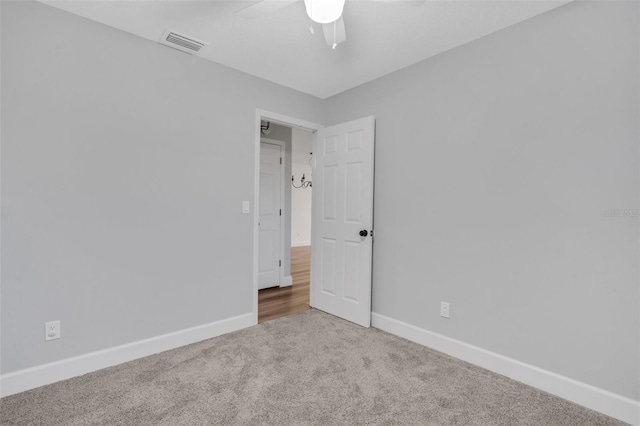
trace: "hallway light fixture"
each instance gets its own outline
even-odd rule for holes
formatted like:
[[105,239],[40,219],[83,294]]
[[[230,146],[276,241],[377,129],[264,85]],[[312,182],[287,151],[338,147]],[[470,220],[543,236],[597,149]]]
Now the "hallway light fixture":
[[261,121],[260,130],[262,134],[267,135],[270,133],[270,122],[268,121]]
[[324,24],[335,22],[342,14],[345,2],[345,0],[304,0],[306,11],[310,19],[317,23]]
[[[292,187],[297,189],[302,188],[304,189],[313,187],[312,186],[312,181],[310,180],[307,181],[304,172],[300,181],[300,185],[297,186],[295,183],[295,179],[294,175],[292,175],[291,182]],[[312,151],[310,154],[311,156],[309,160],[309,165],[312,166],[311,161],[312,163],[312,153],[313,155]]]
[[305,189],[311,187],[312,187],[312,181],[309,180],[309,181],[306,180],[304,172],[300,181],[300,185],[298,186],[297,187],[294,181],[295,178],[292,174],[292,178],[291,182],[292,186],[293,187],[297,189],[301,188]]

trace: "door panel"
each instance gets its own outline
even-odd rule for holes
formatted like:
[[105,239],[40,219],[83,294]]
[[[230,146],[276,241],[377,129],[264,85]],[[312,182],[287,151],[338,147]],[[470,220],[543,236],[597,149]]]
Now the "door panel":
[[[314,147],[316,166],[314,174],[313,213],[314,234],[312,238],[312,285],[311,303],[314,307],[366,327],[370,326],[371,302],[371,267],[373,240],[370,233],[373,228],[373,197],[374,117],[366,118],[321,129],[315,134]],[[364,238],[359,234],[361,230],[366,230],[368,235]]]
[[263,142],[261,146],[261,151],[259,197],[259,267],[258,271],[259,289],[280,286],[281,223],[280,209],[281,205],[281,184],[282,180],[280,159],[281,155],[281,146]]

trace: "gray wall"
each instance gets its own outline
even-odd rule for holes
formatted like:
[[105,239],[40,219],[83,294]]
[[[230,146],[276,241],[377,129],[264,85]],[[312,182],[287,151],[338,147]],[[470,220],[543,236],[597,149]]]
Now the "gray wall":
[[[638,218],[604,216],[605,209],[638,209],[638,4],[576,2],[327,100],[322,101],[37,3],[1,2],[2,180],[2,373],[9,372],[250,312],[252,297],[252,215],[241,215],[241,200],[253,200],[255,107],[319,123],[336,123],[372,114],[377,118],[376,187],[373,307],[374,311],[639,400]],[[62,339],[44,344],[43,322],[62,319]],[[439,301],[450,301],[452,318],[445,321],[438,316]]]
[[[323,123],[323,104],[320,100],[38,3],[28,2],[2,2],[2,130],[1,180],[2,184],[2,283],[1,294],[2,374],[251,312],[252,294],[253,215],[241,214],[242,200],[253,200],[256,107],[314,122]],[[62,339],[45,343],[43,336],[44,321],[62,320]]]
[[[605,209],[639,209],[638,4],[634,2],[575,2],[329,99],[327,103],[327,125],[373,114],[376,118],[375,242],[373,276],[373,311],[638,400],[640,396],[638,217],[605,217]],[[451,320],[439,318],[439,301],[451,302]]]
[[271,139],[281,141],[285,144],[284,149],[285,153],[284,176],[285,181],[284,190],[284,208],[283,212],[284,230],[284,241],[282,241],[284,255],[282,260],[283,276],[286,277],[291,275],[291,253],[290,249],[291,241],[291,187],[288,176],[291,176],[292,158],[292,128],[274,123],[270,123],[270,131],[268,135],[262,135],[263,138]]

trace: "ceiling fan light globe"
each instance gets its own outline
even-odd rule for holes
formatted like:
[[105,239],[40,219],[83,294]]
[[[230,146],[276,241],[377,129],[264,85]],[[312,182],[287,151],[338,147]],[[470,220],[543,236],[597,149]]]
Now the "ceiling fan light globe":
[[341,15],[343,11],[345,0],[304,0],[307,13],[310,19],[318,23],[324,24],[336,21]]

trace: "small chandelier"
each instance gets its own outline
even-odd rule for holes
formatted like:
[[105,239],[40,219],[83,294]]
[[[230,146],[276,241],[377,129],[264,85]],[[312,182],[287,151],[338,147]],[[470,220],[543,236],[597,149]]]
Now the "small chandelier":
[[[300,181],[300,185],[296,185],[295,183],[295,179],[294,175],[292,175],[291,182],[292,187],[297,189],[302,188],[304,189],[313,187],[312,186],[312,181],[310,180],[307,181],[304,172]],[[310,153],[311,156],[309,162],[310,167],[311,165],[312,157],[312,153]]]
[[342,14],[345,0],[304,0],[306,11],[310,19],[317,23],[324,24],[335,22]]
[[307,181],[305,177],[305,174],[303,173],[302,177],[300,180],[300,185],[296,186],[295,182],[294,181],[294,177],[292,174],[292,179],[291,181],[292,187],[297,188],[301,188],[305,189],[311,187],[312,187],[312,181]]

